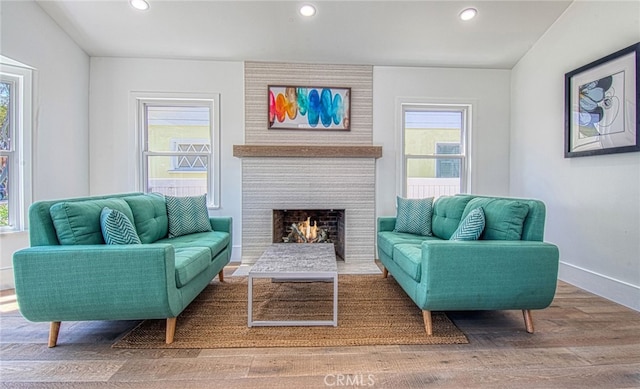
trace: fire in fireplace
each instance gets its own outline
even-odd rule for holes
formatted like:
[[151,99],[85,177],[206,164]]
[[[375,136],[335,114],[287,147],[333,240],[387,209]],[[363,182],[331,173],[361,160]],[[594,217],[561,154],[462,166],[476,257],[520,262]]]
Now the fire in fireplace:
[[332,209],[324,210],[308,210],[273,210],[273,243],[280,243],[286,242],[291,243],[333,243],[336,251],[336,257],[340,260],[344,260],[345,224],[345,210],[336,210]]
[[310,216],[307,220],[297,223],[293,223],[288,230],[289,234],[285,237],[282,238],[285,243],[332,243],[326,230],[317,226],[317,221],[314,221],[313,226],[312,225]]

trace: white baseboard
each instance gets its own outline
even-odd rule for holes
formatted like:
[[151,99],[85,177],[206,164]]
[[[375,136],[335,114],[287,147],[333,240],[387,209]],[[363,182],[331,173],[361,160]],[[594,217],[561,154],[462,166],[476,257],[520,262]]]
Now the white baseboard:
[[8,268],[4,268],[0,269],[0,290],[12,289],[16,288],[15,287],[13,272],[13,268],[11,267],[6,267]]
[[232,250],[230,262],[234,263],[238,262],[238,263],[242,262],[242,246],[240,245],[232,245]]
[[640,312],[640,286],[632,284],[604,275],[561,261],[559,268],[559,279],[585,290]]

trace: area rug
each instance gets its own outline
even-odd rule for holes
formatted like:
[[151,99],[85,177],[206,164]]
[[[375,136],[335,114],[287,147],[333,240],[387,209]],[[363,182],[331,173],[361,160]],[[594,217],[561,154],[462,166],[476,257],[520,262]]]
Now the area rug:
[[[228,277],[222,284],[215,279],[178,317],[174,343],[167,345],[165,341],[165,320],[146,320],[115,343],[113,348],[182,348],[199,349],[265,347],[319,347],[381,345],[460,344],[468,343],[468,339],[443,312],[432,312],[433,336],[426,335],[421,311],[409,298],[393,278],[384,278],[380,275],[339,275],[338,326],[288,327],[247,327],[247,277]],[[332,282],[273,282],[268,279],[254,279],[254,320],[332,320],[333,286]]]

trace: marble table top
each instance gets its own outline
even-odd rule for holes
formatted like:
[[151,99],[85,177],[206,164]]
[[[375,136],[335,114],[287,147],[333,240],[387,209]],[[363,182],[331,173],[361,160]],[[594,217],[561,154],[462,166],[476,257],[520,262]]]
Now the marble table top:
[[253,276],[302,275],[308,276],[319,275],[329,275],[337,273],[337,267],[334,244],[332,243],[275,243],[267,248],[260,258],[259,258],[248,273]]

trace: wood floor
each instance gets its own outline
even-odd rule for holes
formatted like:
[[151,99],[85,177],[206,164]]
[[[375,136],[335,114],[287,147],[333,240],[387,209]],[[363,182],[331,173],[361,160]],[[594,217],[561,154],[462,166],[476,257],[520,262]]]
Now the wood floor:
[[[139,322],[127,321],[63,323],[57,347],[47,348],[49,323],[31,323],[22,318],[16,308],[15,298],[10,290],[0,293],[0,388],[90,388],[107,387],[140,388],[323,388],[329,387],[420,388],[640,388],[640,313],[560,282],[553,305],[543,311],[532,311],[536,334],[526,334],[521,311],[456,312],[449,315],[470,340],[467,345],[342,347],[336,348],[212,349],[204,350],[140,350],[112,349],[110,345]],[[235,268],[225,269],[225,275],[231,276]]]

